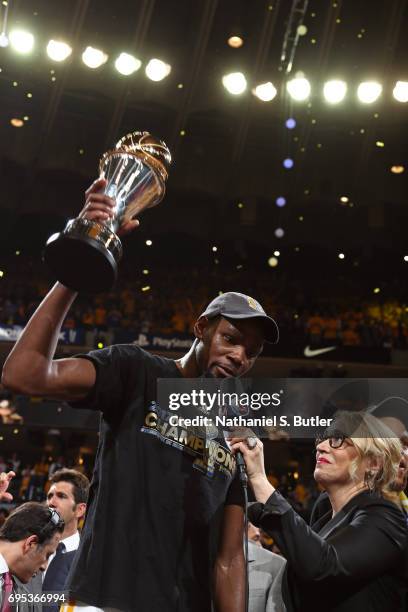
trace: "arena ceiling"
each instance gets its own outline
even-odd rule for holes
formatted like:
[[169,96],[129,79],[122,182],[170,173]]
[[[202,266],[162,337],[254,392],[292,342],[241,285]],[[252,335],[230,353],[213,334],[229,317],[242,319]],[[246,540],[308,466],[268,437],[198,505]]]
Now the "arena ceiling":
[[[35,34],[33,53],[21,56],[9,47],[0,48],[0,135],[1,184],[0,197],[2,249],[20,248],[41,242],[50,231],[60,229],[81,207],[83,189],[96,175],[100,155],[130,130],[148,130],[167,142],[173,156],[166,200],[155,210],[146,213],[143,223],[151,234],[197,235],[214,242],[232,238],[290,250],[301,244],[320,245],[328,249],[363,251],[384,248],[399,262],[408,254],[406,231],[408,223],[406,137],[408,104],[398,102],[391,96],[396,80],[408,81],[407,46],[408,17],[406,0],[198,0],[9,0],[1,5],[3,16],[8,7],[7,31],[21,27]],[[313,86],[309,100],[302,102],[291,101],[284,84],[301,71]],[[322,97],[324,81],[339,77],[349,84],[345,101],[331,106]],[[354,93],[360,81],[376,80],[384,86],[382,94],[374,104],[361,104]],[[71,57],[59,64],[47,58],[45,48],[50,38],[64,40],[74,48]],[[121,76],[114,68],[114,58],[123,51],[134,54],[143,64],[132,76]],[[241,70],[249,83],[243,95],[230,95],[221,84],[223,74]],[[147,79],[144,69],[150,58],[159,58],[171,65],[170,75],[158,83]],[[103,50],[109,56],[106,64],[94,70],[85,67],[80,54],[89,45]],[[272,102],[262,102],[251,93],[254,86],[270,80],[278,91]],[[226,44],[230,34],[240,34],[244,43],[238,50]],[[296,128],[288,129],[284,123],[290,117],[296,119]],[[294,51],[292,72],[287,73],[288,56]],[[392,166],[403,166],[405,171],[397,175],[390,171]],[[295,37],[299,23],[307,27],[302,36]],[[285,158],[293,159],[293,169],[283,168]],[[286,206],[278,207],[275,202],[278,197],[286,198]],[[20,119],[23,127],[13,127],[11,119]],[[285,231],[283,238],[275,237],[277,227]],[[285,38],[287,55],[281,59]]]

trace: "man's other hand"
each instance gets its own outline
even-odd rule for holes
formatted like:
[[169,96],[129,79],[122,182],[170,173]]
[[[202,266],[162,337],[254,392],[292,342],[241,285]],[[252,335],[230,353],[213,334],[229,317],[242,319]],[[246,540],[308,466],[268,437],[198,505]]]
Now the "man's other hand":
[[7,473],[4,472],[0,473],[0,501],[5,502],[10,502],[13,500],[13,496],[7,491],[9,484],[13,477],[15,477],[15,474],[12,470]]

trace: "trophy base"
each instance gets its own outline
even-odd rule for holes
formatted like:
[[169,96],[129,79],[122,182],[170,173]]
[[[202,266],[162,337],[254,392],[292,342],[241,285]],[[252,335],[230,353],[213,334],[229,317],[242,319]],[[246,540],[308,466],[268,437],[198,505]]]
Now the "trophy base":
[[64,231],[53,235],[47,241],[43,257],[44,261],[60,282],[67,287],[79,292],[94,293],[110,290],[117,279],[118,263],[122,255],[122,248],[120,240],[110,229],[102,224],[84,219],[75,219],[69,221]]

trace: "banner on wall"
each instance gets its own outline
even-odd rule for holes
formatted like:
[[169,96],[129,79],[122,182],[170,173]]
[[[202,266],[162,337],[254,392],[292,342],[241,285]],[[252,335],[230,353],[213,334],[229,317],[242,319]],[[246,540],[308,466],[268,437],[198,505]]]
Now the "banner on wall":
[[[78,328],[73,329],[63,328],[60,332],[59,337],[59,341],[63,344],[81,345],[84,344],[85,338],[85,330]],[[17,341],[21,334],[24,328],[18,325],[0,325],[0,341],[11,342]]]
[[[277,345],[264,344],[263,356],[280,358],[303,359],[307,362],[325,361],[388,364],[392,363],[392,347],[370,346],[343,346],[335,344],[316,346],[303,342],[298,338],[294,340],[282,337]],[[107,332],[96,330],[90,332],[80,328],[69,329],[64,327],[59,334],[59,342],[64,345],[74,345],[91,348],[96,348],[101,341],[104,346],[112,344],[133,343],[147,350],[185,352],[191,348],[193,336],[189,334],[160,334],[136,332],[125,329],[118,329],[112,332]],[[15,342],[22,333],[23,327],[16,325],[0,325],[0,341]]]

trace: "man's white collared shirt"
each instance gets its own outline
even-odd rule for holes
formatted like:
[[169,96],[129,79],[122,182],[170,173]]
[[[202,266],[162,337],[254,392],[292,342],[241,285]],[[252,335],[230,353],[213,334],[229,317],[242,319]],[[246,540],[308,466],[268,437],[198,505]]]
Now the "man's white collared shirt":
[[1,553],[0,554],[0,594],[3,588],[3,581],[4,583],[3,574],[10,571],[7,563],[5,559]]
[[0,552],[0,575],[9,571],[9,568],[7,563],[3,555]]
[[[65,545],[65,552],[70,552],[75,550],[79,547],[80,537],[79,532],[77,531],[72,535],[59,541]],[[47,568],[43,573],[42,577],[43,581],[47,572],[48,568],[50,564],[54,558],[56,553],[53,553],[49,558]]]

